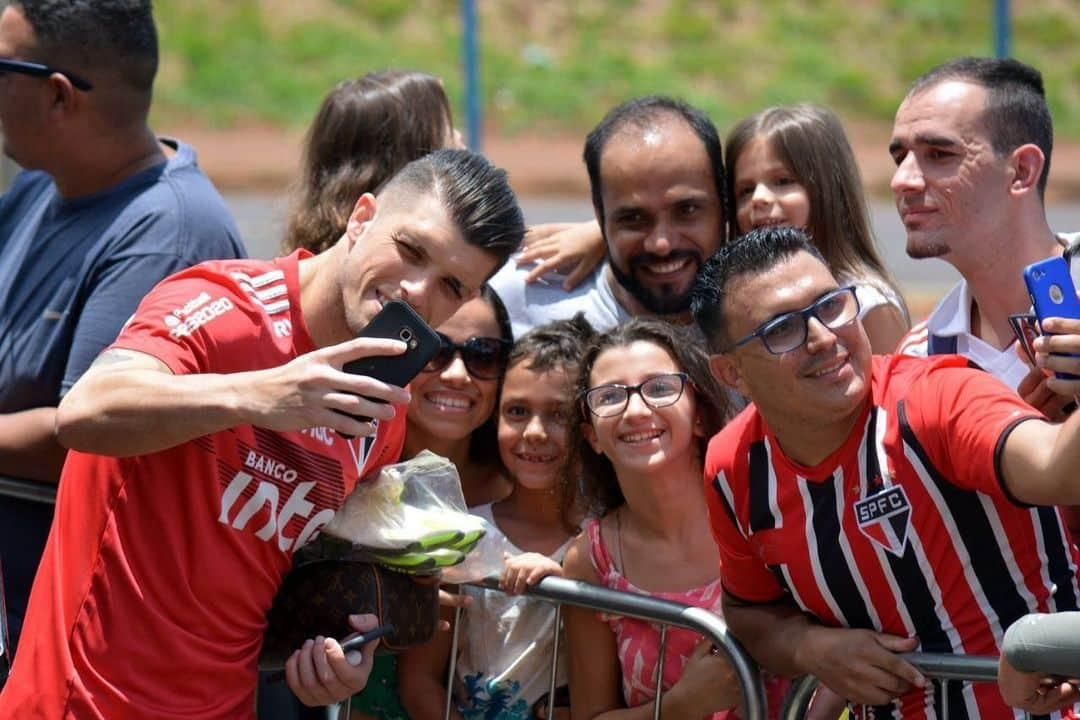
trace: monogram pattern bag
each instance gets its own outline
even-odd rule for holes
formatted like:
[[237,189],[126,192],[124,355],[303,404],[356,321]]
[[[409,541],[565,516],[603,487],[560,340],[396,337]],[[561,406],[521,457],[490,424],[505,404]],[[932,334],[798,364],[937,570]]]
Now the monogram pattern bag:
[[308,639],[320,635],[340,640],[355,632],[347,621],[350,614],[369,613],[376,615],[382,624],[392,623],[395,631],[381,639],[379,652],[397,652],[407,647],[425,642],[434,634],[439,618],[437,583],[416,582],[412,576],[358,559],[350,543],[324,533],[294,555],[294,566],[283,582],[267,615],[268,623],[259,664],[262,670],[282,668],[289,655]]

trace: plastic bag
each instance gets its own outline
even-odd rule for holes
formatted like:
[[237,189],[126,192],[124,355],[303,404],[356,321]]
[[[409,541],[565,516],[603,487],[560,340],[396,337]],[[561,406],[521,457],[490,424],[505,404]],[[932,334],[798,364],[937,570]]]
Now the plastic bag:
[[352,542],[356,550],[369,559],[392,569],[421,574],[435,572],[462,562],[486,532],[487,526],[483,519],[468,514],[456,468],[449,460],[428,451],[423,451],[410,460],[383,467],[375,481],[358,485],[321,532]]

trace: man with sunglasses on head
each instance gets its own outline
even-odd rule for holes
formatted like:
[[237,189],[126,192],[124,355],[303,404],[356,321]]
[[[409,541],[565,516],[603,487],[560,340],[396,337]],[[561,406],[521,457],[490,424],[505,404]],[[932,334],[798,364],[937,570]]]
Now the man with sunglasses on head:
[[[0,202],[0,475],[55,486],[65,454],[54,433],[57,403],[116,334],[149,289],[171,273],[206,259],[243,257],[245,253],[236,228],[220,196],[199,169],[191,146],[155,136],[146,123],[158,59],[157,37],[149,0],[19,0],[5,4],[0,19],[0,119],[5,153],[24,168]],[[17,639],[31,584],[52,518],[52,505],[0,494],[0,548],[13,644]]]
[[1080,500],[1080,414],[1054,425],[994,377],[959,357],[872,356],[852,289],[839,287],[823,258],[801,229],[761,228],[724,248],[706,264],[694,294],[693,313],[709,341],[713,374],[748,397],[752,404],[711,440],[706,458],[705,479],[711,524],[722,556],[725,620],[762,666],[789,677],[811,673],[842,697],[873,708],[873,717],[938,718],[950,715],[987,719],[1013,716],[993,684],[951,684],[941,693],[901,653],[916,651],[997,656],[1004,629],[1025,613],[1078,608],[1077,557],[1054,503]]

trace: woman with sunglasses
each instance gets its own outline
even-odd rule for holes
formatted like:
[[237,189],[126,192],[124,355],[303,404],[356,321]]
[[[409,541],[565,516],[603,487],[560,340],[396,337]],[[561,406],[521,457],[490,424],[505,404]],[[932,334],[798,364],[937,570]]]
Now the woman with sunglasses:
[[[577,387],[582,425],[570,454],[583,466],[580,487],[589,520],[565,556],[564,575],[617,590],[641,593],[720,612],[719,555],[709,529],[702,478],[705,444],[730,417],[729,397],[710,374],[707,355],[682,329],[655,320],[635,319],[598,337],[586,351],[579,371]],[[660,640],[658,628],[649,622],[566,606],[565,611],[573,718],[652,718]],[[662,716],[685,718],[734,718],[741,694],[731,666],[701,635],[685,629],[668,628],[663,673]],[[769,681],[770,705],[779,700],[780,683]]]
[[443,347],[409,386],[412,397],[407,418],[407,428],[402,457],[410,458],[425,448],[449,459],[457,466],[467,506],[471,507],[501,499],[510,491],[510,484],[498,460],[495,409],[512,342],[509,317],[497,295],[485,285],[479,298],[469,302],[437,329],[443,341]]
[[[577,365],[593,330],[581,314],[572,319],[553,322],[529,331],[512,346],[498,408],[498,453],[514,484],[510,494],[500,500],[471,508],[472,513],[487,520],[490,536],[507,549],[501,581],[502,592],[470,587],[461,589],[472,601],[462,616],[453,693],[455,702],[451,718],[484,718],[488,720],[516,720],[532,717],[545,709],[554,649],[553,634],[557,620],[553,605],[520,595],[525,588],[547,574],[562,574],[559,564],[579,524],[561,521],[561,489],[571,425],[568,400],[577,377]],[[446,702],[445,671],[452,651],[452,637],[445,633],[403,655],[399,683],[412,720],[443,719]],[[565,702],[565,659],[560,651],[554,719],[569,718]]]
[[[511,345],[511,328],[506,310],[498,296],[485,285],[479,297],[466,303],[437,329],[444,346],[409,386],[412,397],[407,416],[407,427],[401,459],[406,460],[427,449],[451,460],[458,470],[466,503],[470,506],[493,502],[507,495],[512,487],[498,458],[495,410]],[[409,720],[398,690],[397,655],[379,655],[376,660],[366,688],[353,701],[352,719]]]

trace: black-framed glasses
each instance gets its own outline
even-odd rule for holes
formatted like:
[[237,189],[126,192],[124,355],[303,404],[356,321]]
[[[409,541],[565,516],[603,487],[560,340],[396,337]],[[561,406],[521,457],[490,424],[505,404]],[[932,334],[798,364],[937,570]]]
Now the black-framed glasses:
[[689,380],[687,373],[677,372],[656,375],[636,385],[608,384],[597,386],[587,390],[583,398],[584,406],[594,415],[601,418],[613,417],[622,414],[627,407],[632,394],[638,394],[646,404],[654,409],[672,405],[680,399]]
[[39,77],[47,77],[54,73],[64,75],[78,90],[88,91],[93,88],[92,83],[85,78],[65,70],[41,63],[4,58],[0,58],[0,73],[9,72]]
[[474,336],[461,343],[456,343],[442,333],[438,333],[442,343],[440,348],[422,372],[440,372],[450,365],[456,355],[460,354],[467,372],[475,378],[489,380],[499,378],[505,369],[512,344],[502,338]]
[[857,317],[860,308],[854,286],[848,286],[829,292],[805,308],[780,315],[765,323],[752,332],[721,351],[728,352],[757,338],[761,339],[764,346],[772,354],[779,355],[792,351],[800,347],[806,342],[808,334],[808,320],[812,316],[830,330],[837,329],[851,322]]

